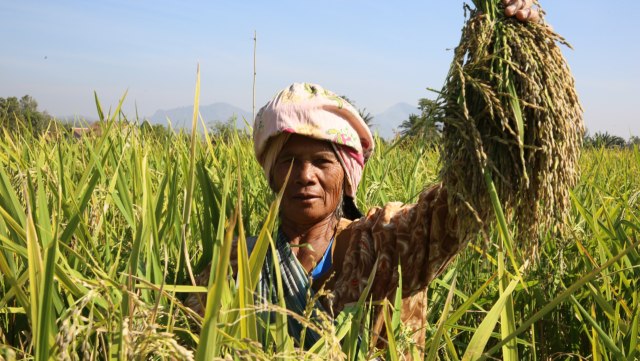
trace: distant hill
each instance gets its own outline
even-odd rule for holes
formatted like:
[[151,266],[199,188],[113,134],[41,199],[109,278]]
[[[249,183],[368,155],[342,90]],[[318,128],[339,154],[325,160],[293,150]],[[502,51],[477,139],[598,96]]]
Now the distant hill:
[[400,102],[392,106],[386,110],[374,116],[372,122],[374,125],[372,128],[373,131],[377,131],[381,137],[389,139],[393,137],[397,131],[401,123],[405,120],[407,120],[410,114],[420,114],[419,110],[417,106],[402,102]]
[[[242,109],[230,104],[222,102],[218,102],[208,105],[200,106],[199,110],[204,120],[207,124],[219,122],[225,122],[233,115],[237,116],[237,122],[236,126],[243,129],[245,125],[243,118],[250,124],[252,123],[252,114]],[[193,113],[193,106],[186,106],[165,110],[157,110],[151,117],[147,117],[151,123],[156,124],[168,125],[167,117],[174,128],[191,128]]]
[[[380,113],[375,115],[372,121],[373,125],[372,130],[378,132],[380,136],[388,139],[393,137],[399,126],[402,122],[408,118],[410,114],[419,114],[418,107],[401,101]],[[200,112],[206,123],[225,122],[233,115],[237,115],[237,128],[245,128],[244,117],[249,124],[252,124],[252,114],[240,108],[230,104],[222,102],[218,102],[212,104],[200,107]],[[174,128],[191,128],[193,109],[192,105],[165,110],[157,110],[151,117],[147,117],[151,123],[156,124],[168,125],[167,118],[171,119],[171,123]]]
[[68,123],[73,125],[76,126],[85,126],[94,122],[98,120],[98,117],[94,116],[73,115],[70,115],[66,116],[59,116],[53,117],[57,120],[64,123]]

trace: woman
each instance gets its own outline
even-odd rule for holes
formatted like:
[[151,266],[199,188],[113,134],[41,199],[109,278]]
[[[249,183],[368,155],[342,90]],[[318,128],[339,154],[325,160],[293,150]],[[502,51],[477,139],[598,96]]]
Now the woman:
[[[417,343],[424,339],[422,324],[425,314],[424,300],[426,285],[439,274],[461,247],[456,237],[453,223],[447,219],[446,196],[441,186],[434,186],[423,192],[417,204],[388,203],[385,207],[371,209],[363,218],[353,202],[365,162],[373,150],[373,139],[367,126],[354,108],[341,98],[317,85],[309,84],[294,84],[282,91],[257,114],[254,130],[255,152],[272,189],[278,191],[284,188],[280,211],[280,231],[276,242],[279,264],[283,278],[287,308],[300,314],[304,313],[309,286],[316,290],[324,286],[332,295],[328,303],[316,307],[333,314],[359,298],[375,265],[376,271],[370,295],[375,301],[394,295],[398,284],[398,260],[403,269],[403,322],[414,331]],[[272,257],[267,257],[258,293],[262,297],[274,293],[269,286],[274,280],[271,269]],[[295,337],[302,327],[291,319],[289,332]],[[308,333],[305,339],[308,347],[316,341],[315,335]],[[376,324],[374,334],[382,329],[381,319]],[[285,178],[291,167],[288,183]],[[309,274],[313,281],[310,286]]]
[[[416,204],[390,203],[381,208],[372,208],[364,217],[357,209],[354,201],[364,166],[373,149],[373,139],[368,127],[353,106],[333,93],[314,84],[294,84],[280,92],[259,111],[254,124],[254,150],[272,190],[277,192],[284,188],[280,211],[280,227],[276,242],[277,258],[269,252],[265,261],[256,293],[256,300],[275,302],[273,263],[280,267],[287,308],[299,314],[304,314],[309,289],[318,290],[322,287],[332,295],[314,308],[336,315],[346,304],[357,301],[364,289],[371,273],[376,270],[369,296],[375,301],[394,296],[400,279],[397,270],[401,264],[403,300],[401,318],[412,332],[417,345],[423,344],[427,285],[444,270],[466,243],[456,237],[455,221],[447,213],[446,190],[440,185],[431,186],[422,192]],[[521,20],[536,20],[539,14],[530,8],[531,2],[523,0],[505,0],[505,13]],[[202,314],[204,299],[191,295],[185,303]],[[303,327],[291,318],[288,331],[296,340]],[[310,347],[317,339],[317,335],[307,330],[304,347]],[[383,323],[379,313],[374,322],[374,334],[381,332]],[[210,274],[208,269],[198,277],[198,284],[207,284]],[[253,248],[255,237],[248,240],[249,251]],[[232,264],[235,272],[235,255],[232,254]]]

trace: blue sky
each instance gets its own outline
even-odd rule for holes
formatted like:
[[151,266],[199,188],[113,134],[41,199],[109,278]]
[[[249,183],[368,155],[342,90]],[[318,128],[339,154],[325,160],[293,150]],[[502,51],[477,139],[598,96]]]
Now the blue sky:
[[[228,102],[251,112],[252,97],[253,31],[257,30],[257,107],[261,105],[278,90],[295,81],[314,82],[351,98],[374,114],[400,102],[416,104],[418,98],[431,96],[426,87],[441,88],[452,57],[451,49],[457,45],[464,20],[462,1],[279,1],[28,1],[1,0],[0,5],[0,34],[4,40],[0,54],[0,97],[31,95],[51,114],[62,116],[75,114],[94,115],[93,90],[97,91],[103,106],[112,105],[128,90],[125,111],[132,115],[136,106],[140,115],[150,115],[157,110],[187,105],[193,102],[196,63],[200,63],[202,76],[201,103]],[[635,106],[640,92],[640,29],[636,17],[640,12],[640,3],[633,1],[608,2],[584,0],[543,1],[548,22],[573,45],[575,50],[563,50],[575,75],[585,114],[585,122],[591,133],[605,130],[621,136],[640,135],[640,120]]]

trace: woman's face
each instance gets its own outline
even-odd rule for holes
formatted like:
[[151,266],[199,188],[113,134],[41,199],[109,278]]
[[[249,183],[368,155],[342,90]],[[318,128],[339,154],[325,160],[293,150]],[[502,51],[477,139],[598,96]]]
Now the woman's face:
[[291,174],[283,195],[280,211],[281,217],[301,225],[312,225],[325,219],[333,214],[341,201],[343,183],[344,179],[344,171],[330,144],[326,142],[293,134],[285,144],[276,161],[272,173],[273,186],[275,191],[279,191],[285,182],[288,171],[291,165]]

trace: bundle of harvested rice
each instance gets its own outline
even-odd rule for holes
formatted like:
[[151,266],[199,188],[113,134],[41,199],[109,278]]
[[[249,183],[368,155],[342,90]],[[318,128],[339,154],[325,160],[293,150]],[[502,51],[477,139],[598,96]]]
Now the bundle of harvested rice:
[[559,48],[559,44],[570,45],[543,22],[523,22],[504,16],[504,6],[500,0],[474,0],[475,9],[468,8],[469,14],[446,81],[440,97],[443,119],[442,180],[448,189],[450,207],[455,210],[461,237],[467,237],[487,228],[499,211],[498,202],[504,211],[503,223],[510,223],[518,234],[517,241],[521,247],[536,246],[539,226],[546,228],[562,218],[570,206],[569,191],[578,178],[577,165],[583,132],[582,109],[577,96],[571,72]]

